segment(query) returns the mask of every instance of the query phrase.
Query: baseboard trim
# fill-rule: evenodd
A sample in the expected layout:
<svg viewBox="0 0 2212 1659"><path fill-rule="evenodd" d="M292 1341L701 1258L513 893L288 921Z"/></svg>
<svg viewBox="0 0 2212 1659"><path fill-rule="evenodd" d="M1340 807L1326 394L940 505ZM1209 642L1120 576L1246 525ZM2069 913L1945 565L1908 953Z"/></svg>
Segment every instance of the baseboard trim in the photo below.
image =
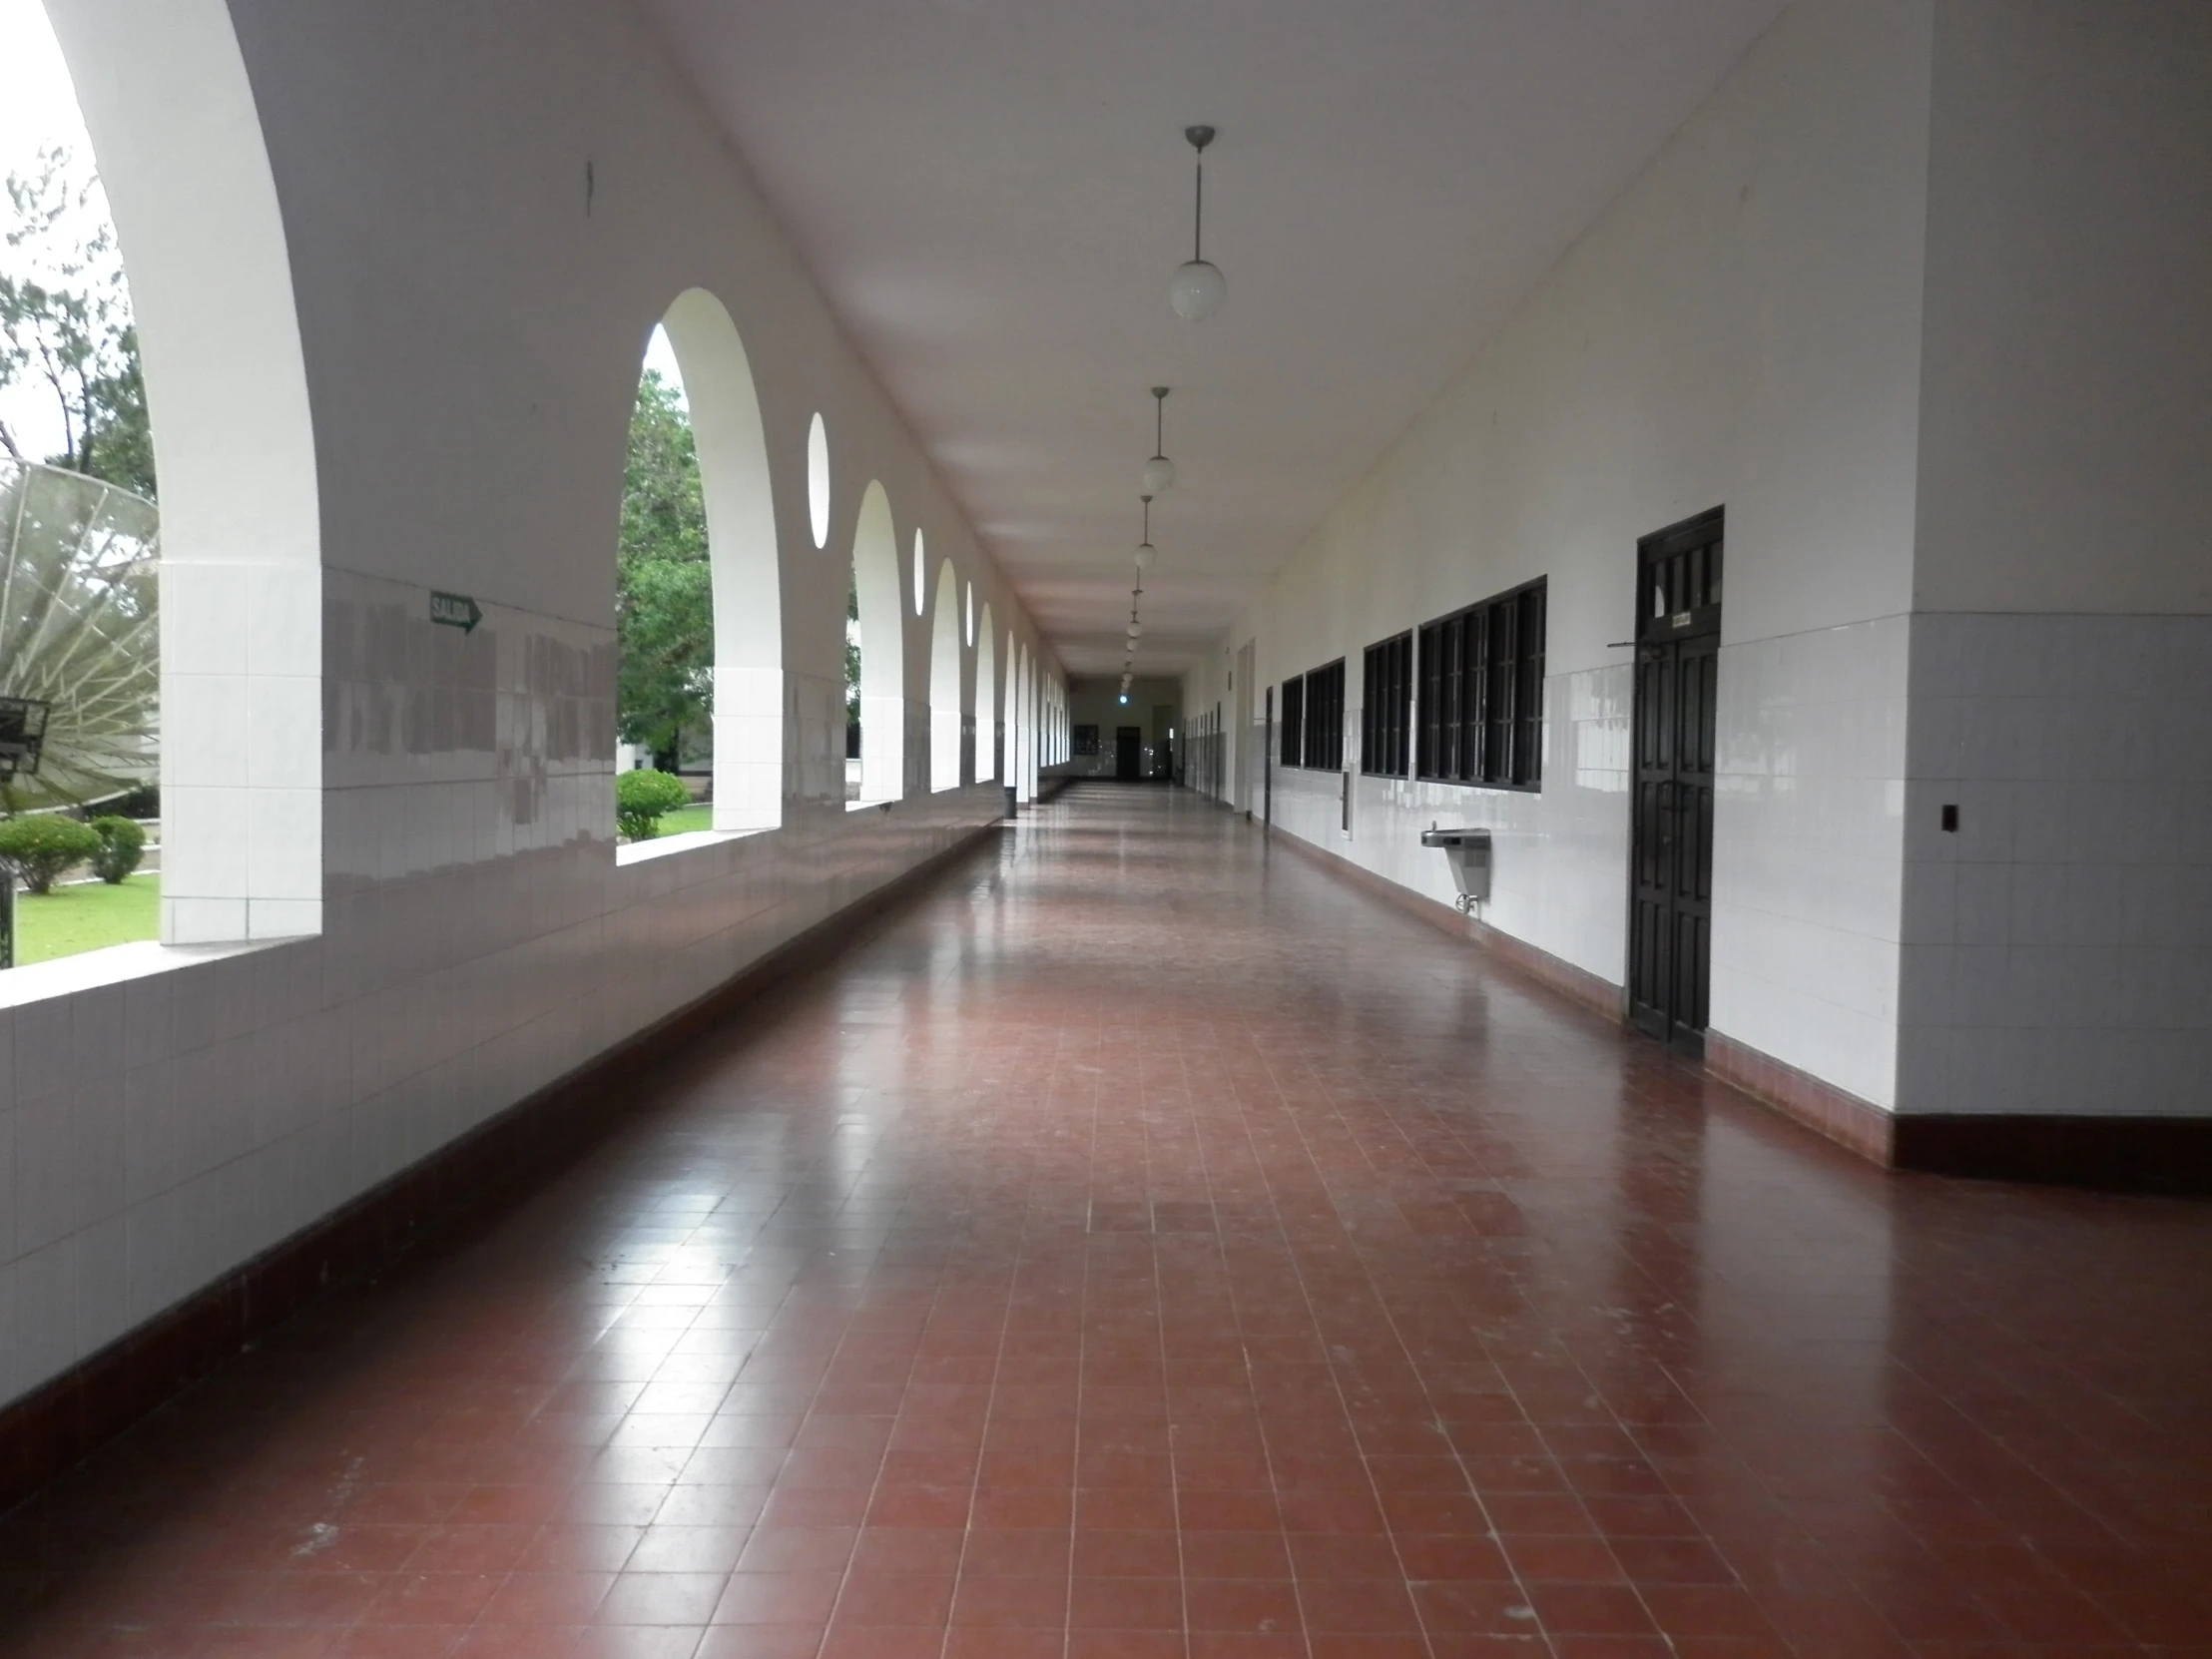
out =
<svg viewBox="0 0 2212 1659"><path fill-rule="evenodd" d="M955 865L1000 839L1004 826L996 822L964 832L955 843L771 950L704 997L651 1025L153 1318L0 1410L0 1513L60 1476L329 1288L357 1279L424 1241L495 1214L499 1205L620 1122L606 1103L636 1097L640 1068L671 1056L681 1045L729 1022L744 1006L857 945Z"/></svg>
<svg viewBox="0 0 2212 1659"><path fill-rule="evenodd" d="M1452 936L1472 942L1525 974L1609 1021L1619 1024L1624 1018L1621 987L1566 960L1379 874L1335 852L1289 832L1270 832L1269 842L1306 857L1356 887Z"/></svg>
<svg viewBox="0 0 2212 1659"><path fill-rule="evenodd" d="M1907 1114L1896 1119L1894 1162L1898 1168L1938 1175L2113 1191L2197 1197L2212 1196L2212 1118L2187 1118L1940 1114Z"/></svg>
<svg viewBox="0 0 2212 1659"><path fill-rule="evenodd" d="M1889 1166L1895 1163L1894 1133L1899 1120L1894 1114L1834 1084L1717 1031L1707 1031L1704 1060L1708 1072L1795 1123L1877 1164Z"/></svg>

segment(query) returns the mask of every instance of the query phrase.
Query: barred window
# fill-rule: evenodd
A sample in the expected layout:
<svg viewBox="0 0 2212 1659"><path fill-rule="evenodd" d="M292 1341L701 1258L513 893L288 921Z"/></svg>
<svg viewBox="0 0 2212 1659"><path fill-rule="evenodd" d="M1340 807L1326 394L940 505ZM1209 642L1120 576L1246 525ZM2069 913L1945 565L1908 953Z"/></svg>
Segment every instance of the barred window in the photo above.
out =
<svg viewBox="0 0 2212 1659"><path fill-rule="evenodd" d="M1408 730L1411 711L1413 635L1409 631L1366 649L1362 722L1362 771L1368 775L1403 778L1408 770Z"/></svg>
<svg viewBox="0 0 2212 1659"><path fill-rule="evenodd" d="M1540 788L1546 587L1542 579L1426 625L1418 631L1415 769L1419 778L1503 788Z"/></svg>
<svg viewBox="0 0 2212 1659"><path fill-rule="evenodd" d="M1303 765L1309 769L1335 771L1342 767L1345 697L1345 661L1341 659L1304 675L1304 704Z"/></svg>
<svg viewBox="0 0 2212 1659"><path fill-rule="evenodd" d="M1280 764L1286 767L1303 766L1304 722L1304 676L1286 679L1282 687Z"/></svg>

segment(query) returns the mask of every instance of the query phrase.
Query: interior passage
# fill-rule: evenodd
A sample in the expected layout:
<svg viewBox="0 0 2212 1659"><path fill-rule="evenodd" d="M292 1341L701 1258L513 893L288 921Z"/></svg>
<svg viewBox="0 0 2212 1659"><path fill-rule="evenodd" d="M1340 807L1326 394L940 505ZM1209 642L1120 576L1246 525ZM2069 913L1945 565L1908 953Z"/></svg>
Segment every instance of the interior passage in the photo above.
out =
<svg viewBox="0 0 2212 1659"><path fill-rule="evenodd" d="M853 950L608 1098L607 1135L517 1203L372 1283L338 1290L0 1525L0 1652L13 1655L601 1655L640 1659L1452 1659L1466 1655L2208 1655L2212 1644L2212 1214L2201 1205L1892 1176L1830 1149L1679 1062L1270 845L1253 826L1179 791L1089 786L1038 809Z"/></svg>

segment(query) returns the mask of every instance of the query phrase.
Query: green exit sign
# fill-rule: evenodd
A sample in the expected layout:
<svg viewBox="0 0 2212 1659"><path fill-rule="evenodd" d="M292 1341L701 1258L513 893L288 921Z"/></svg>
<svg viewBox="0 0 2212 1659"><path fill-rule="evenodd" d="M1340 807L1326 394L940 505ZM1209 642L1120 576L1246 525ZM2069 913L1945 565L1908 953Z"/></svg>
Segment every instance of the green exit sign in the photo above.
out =
<svg viewBox="0 0 2212 1659"><path fill-rule="evenodd" d="M476 601L469 596L433 591L429 597L429 615L433 624L458 628L470 634L482 619L482 613Z"/></svg>

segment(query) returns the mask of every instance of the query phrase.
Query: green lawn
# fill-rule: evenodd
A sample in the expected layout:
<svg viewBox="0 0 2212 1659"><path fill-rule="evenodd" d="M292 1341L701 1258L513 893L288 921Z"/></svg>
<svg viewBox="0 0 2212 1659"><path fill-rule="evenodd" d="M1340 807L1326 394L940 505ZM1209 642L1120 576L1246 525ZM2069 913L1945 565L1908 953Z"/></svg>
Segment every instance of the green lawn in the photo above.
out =
<svg viewBox="0 0 2212 1659"><path fill-rule="evenodd" d="M135 875L119 885L97 882L61 886L44 896L17 894L17 965L24 965L159 936L159 874Z"/></svg>
<svg viewBox="0 0 2212 1659"><path fill-rule="evenodd" d="M712 830L712 807L705 804L697 804L666 815L659 822L657 835L661 836Z"/></svg>

